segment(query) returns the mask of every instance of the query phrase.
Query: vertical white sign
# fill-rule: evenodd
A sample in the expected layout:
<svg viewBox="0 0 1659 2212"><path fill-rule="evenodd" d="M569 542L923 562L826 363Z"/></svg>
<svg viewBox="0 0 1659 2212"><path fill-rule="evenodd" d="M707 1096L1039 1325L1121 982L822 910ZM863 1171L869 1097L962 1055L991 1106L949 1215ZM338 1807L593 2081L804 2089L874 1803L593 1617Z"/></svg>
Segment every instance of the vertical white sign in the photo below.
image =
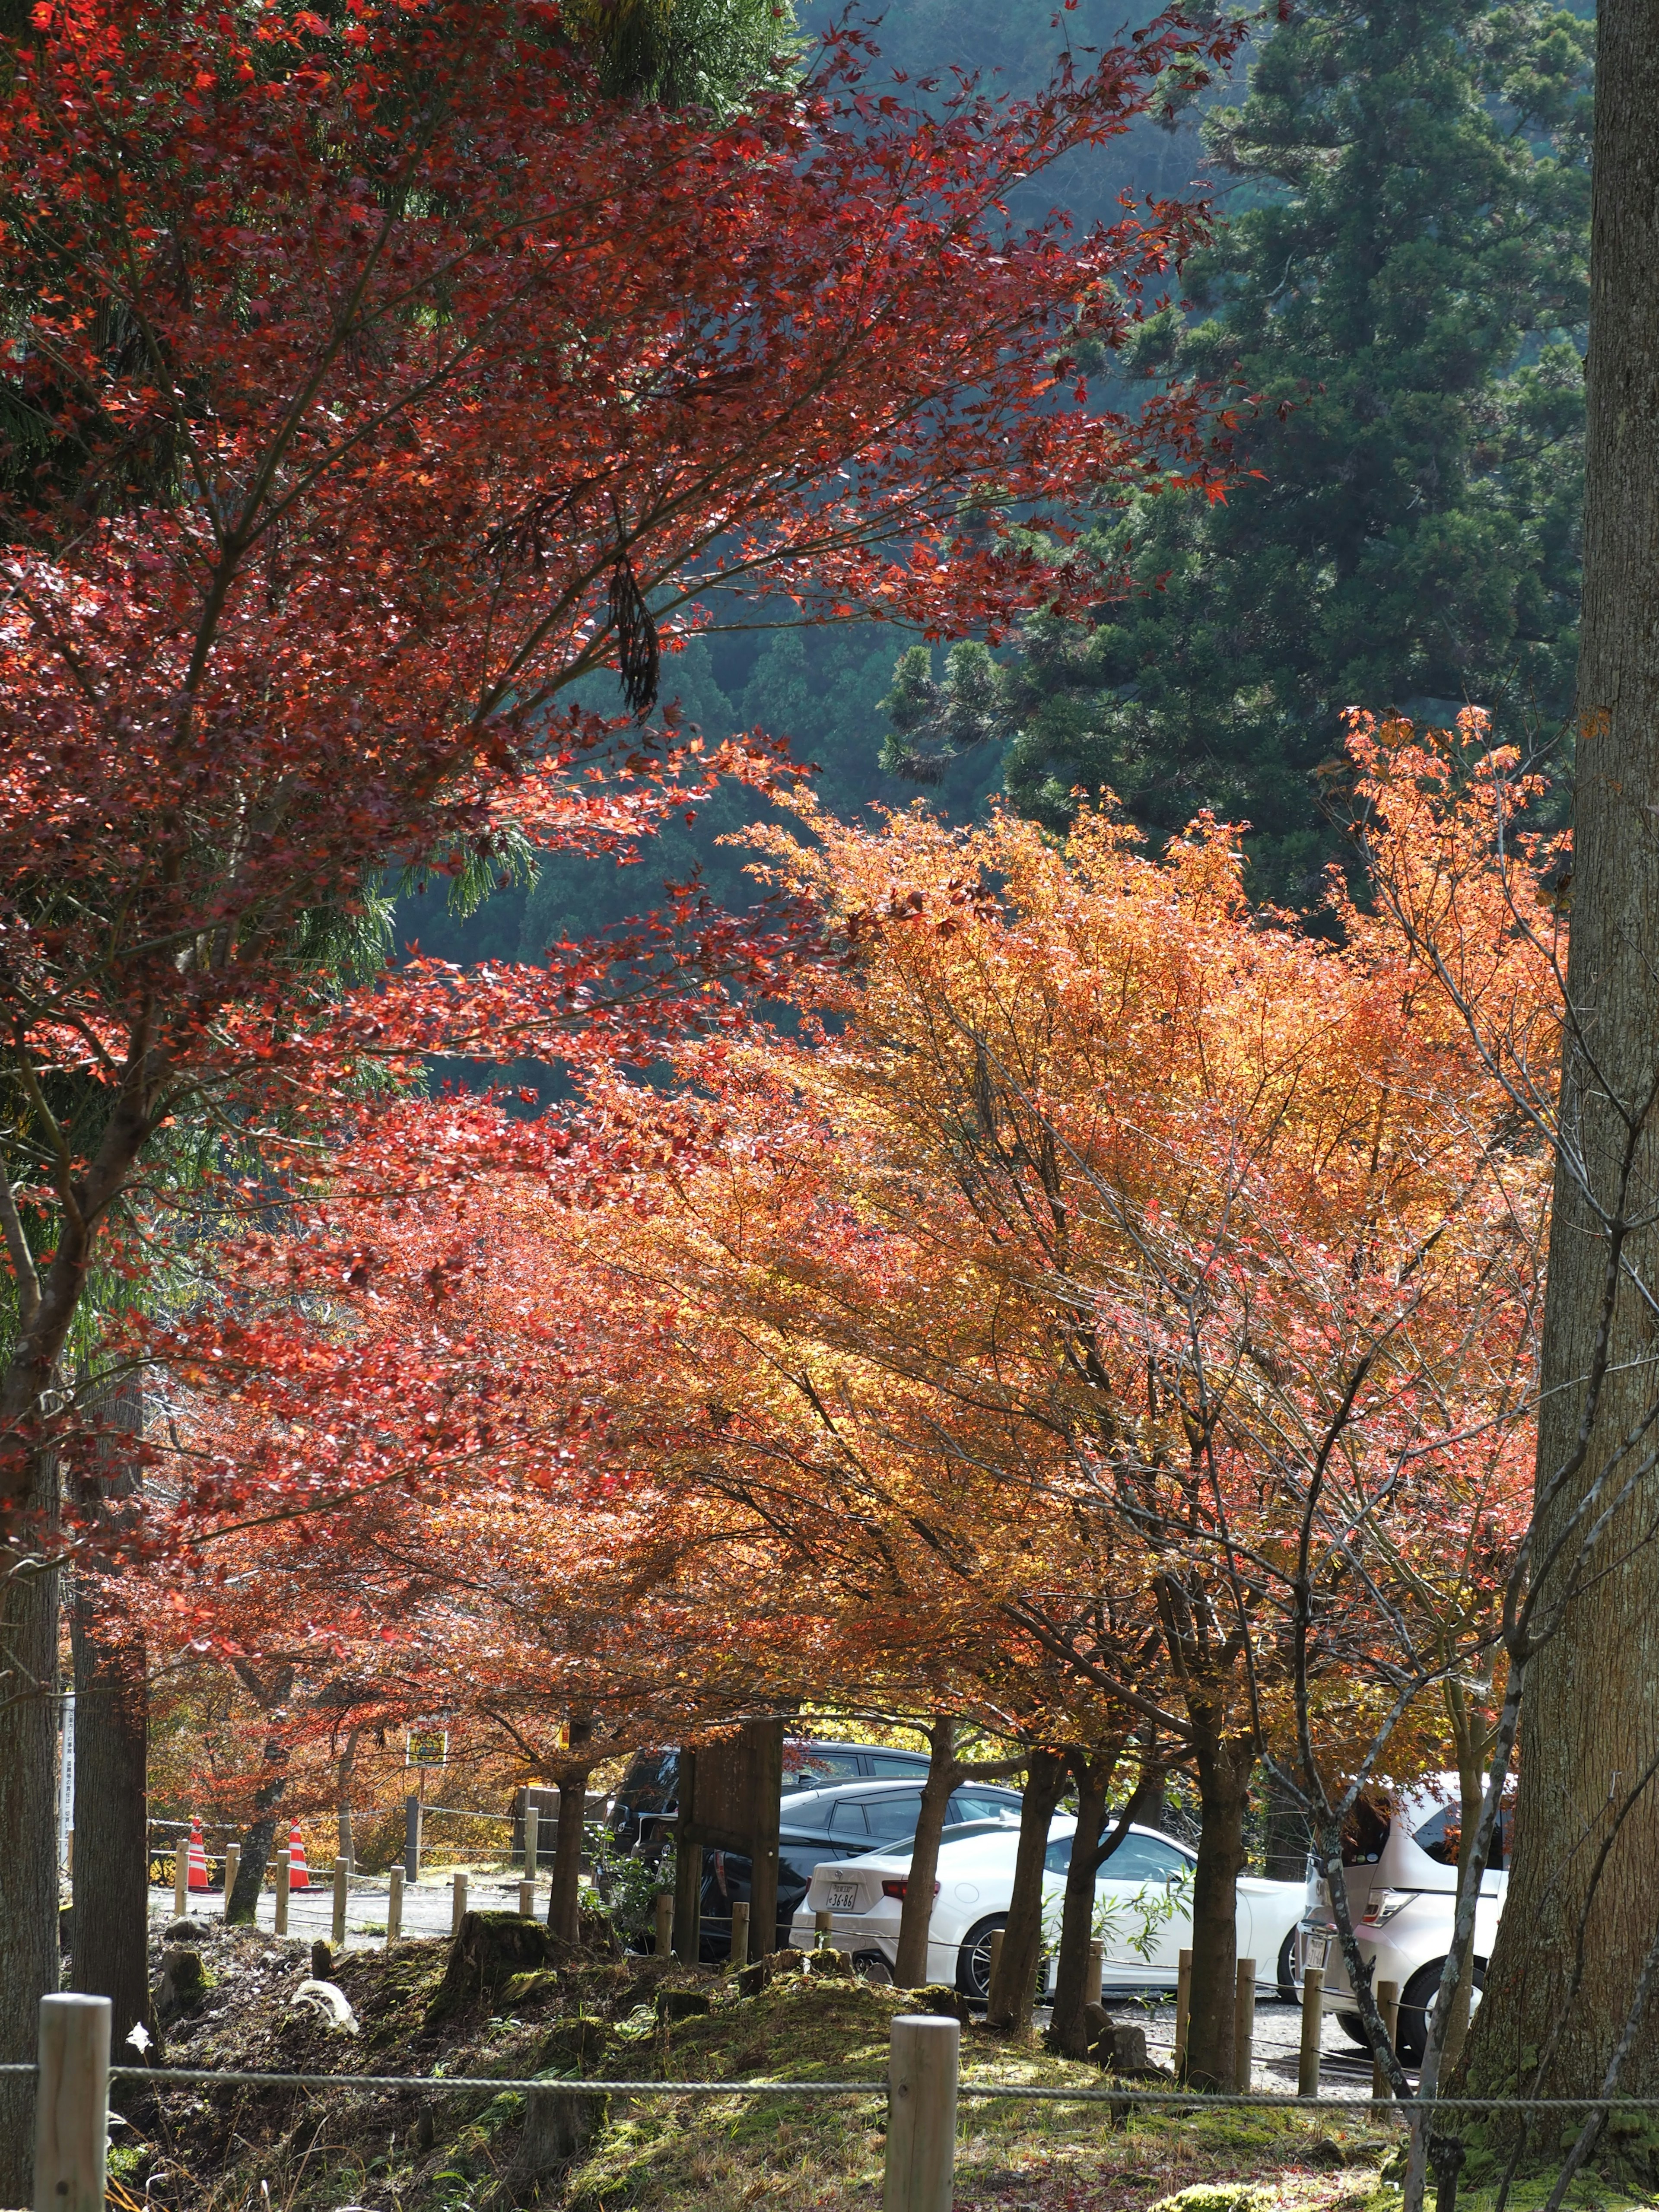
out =
<svg viewBox="0 0 1659 2212"><path fill-rule="evenodd" d="M68 1855L68 1837L73 1826L76 1744L76 1698L73 1691L64 1694L62 1702L60 1780L58 1831L58 1862L61 1869L66 1866Z"/></svg>

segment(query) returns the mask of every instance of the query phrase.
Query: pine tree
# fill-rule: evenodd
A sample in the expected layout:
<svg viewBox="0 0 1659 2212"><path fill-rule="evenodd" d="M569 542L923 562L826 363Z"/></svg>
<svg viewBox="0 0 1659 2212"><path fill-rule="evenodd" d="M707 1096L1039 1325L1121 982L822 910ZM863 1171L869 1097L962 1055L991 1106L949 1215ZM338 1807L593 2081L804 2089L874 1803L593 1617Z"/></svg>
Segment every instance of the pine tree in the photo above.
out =
<svg viewBox="0 0 1659 2212"><path fill-rule="evenodd" d="M1443 719L1468 701L1491 708L1500 731L1552 734L1568 708L1577 643L1591 27L1540 0L1398 0L1387 9L1314 0L1270 33L1250 69L1245 100L1210 117L1204 135L1231 184L1231 220L1186 274L1186 302L1147 320L1126 364L1131 377L1198 376L1263 396L1238 441L1244 476L1222 504L1150 495L1097 526L1121 546L1137 588L1091 629L1039 621L1000 678L1006 714L1018 728L1006 760L1006 787L1019 809L1056 828L1071 818L1074 789L1108 787L1154 836L1177 830L1202 805L1250 823L1257 892L1304 900L1334 846L1316 772L1335 756L1342 711L1353 703Z"/></svg>

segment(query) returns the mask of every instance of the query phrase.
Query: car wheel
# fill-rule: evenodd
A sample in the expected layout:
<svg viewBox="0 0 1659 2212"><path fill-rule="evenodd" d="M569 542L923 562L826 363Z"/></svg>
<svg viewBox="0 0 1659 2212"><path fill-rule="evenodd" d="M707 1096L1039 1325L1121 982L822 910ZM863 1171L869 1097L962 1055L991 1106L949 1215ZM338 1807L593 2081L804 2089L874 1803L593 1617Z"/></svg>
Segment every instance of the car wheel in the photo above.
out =
<svg viewBox="0 0 1659 2212"><path fill-rule="evenodd" d="M998 1914L988 1917L970 1928L959 1948L957 1982L960 1993L972 2002L985 2003L988 1996L990 1960L990 1940L993 1934L1006 1928L1006 1914Z"/></svg>
<svg viewBox="0 0 1659 2212"><path fill-rule="evenodd" d="M1369 2051L1369 2041L1363 2021L1358 2014L1351 2012L1340 2012L1335 2015L1338 2024L1352 2042Z"/></svg>
<svg viewBox="0 0 1659 2212"><path fill-rule="evenodd" d="M1276 1966L1276 1973L1278 1993L1281 2000L1288 2003L1297 2003L1298 1993L1292 1971L1297 1931L1293 1929L1286 1936L1280 1948Z"/></svg>
<svg viewBox="0 0 1659 2212"><path fill-rule="evenodd" d="M1414 2068L1421 2064L1426 2043L1427 2015L1434 2002L1445 1961L1437 1960L1423 1968L1408 1981L1401 2000L1395 2039L1397 2054L1402 2065ZM1473 1973L1473 1988L1478 1994L1484 1984L1483 1963L1476 1960Z"/></svg>

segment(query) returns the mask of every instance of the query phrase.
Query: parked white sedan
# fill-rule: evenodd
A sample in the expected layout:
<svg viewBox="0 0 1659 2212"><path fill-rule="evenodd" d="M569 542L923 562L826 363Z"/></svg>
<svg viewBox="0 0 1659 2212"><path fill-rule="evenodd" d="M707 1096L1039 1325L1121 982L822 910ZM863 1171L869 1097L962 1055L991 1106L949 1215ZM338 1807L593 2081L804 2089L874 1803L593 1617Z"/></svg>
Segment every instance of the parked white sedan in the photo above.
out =
<svg viewBox="0 0 1659 2212"><path fill-rule="evenodd" d="M1181 1950L1191 1945L1190 1884L1196 1856L1189 1847L1150 1829L1133 1827L1097 1875L1097 1919L1103 1926L1104 1986L1115 1989L1173 1988ZM973 1823L946 1830L939 1854L935 1903L929 1923L928 1978L952 1982L969 1998L983 2002L988 1988L990 1937L1006 1925L1018 1842L1017 1829L1004 1824ZM816 1912L830 1913L833 1942L872 1969L894 1968L909 1852L889 1850L815 1867L811 1887L792 1923L791 1942L798 1948L814 1947ZM1289 1994L1292 1947L1304 1899L1304 1885L1246 1876L1239 1879L1237 1918L1238 1955L1257 1960L1259 1982ZM1076 1822L1060 1815L1052 1822L1045 1865L1045 1923L1056 1937ZM1053 1966L1044 1962L1045 1988Z"/></svg>

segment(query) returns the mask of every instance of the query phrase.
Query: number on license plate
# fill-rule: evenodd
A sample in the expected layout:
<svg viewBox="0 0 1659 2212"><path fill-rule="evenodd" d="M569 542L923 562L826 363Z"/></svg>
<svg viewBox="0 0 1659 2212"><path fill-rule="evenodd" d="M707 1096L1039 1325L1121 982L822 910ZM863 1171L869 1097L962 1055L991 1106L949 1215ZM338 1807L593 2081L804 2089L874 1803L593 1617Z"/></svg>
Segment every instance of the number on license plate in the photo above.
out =
<svg viewBox="0 0 1659 2212"><path fill-rule="evenodd" d="M860 1893L856 1885L840 1885L829 1887L827 1898L827 1909L832 1911L856 1910Z"/></svg>

